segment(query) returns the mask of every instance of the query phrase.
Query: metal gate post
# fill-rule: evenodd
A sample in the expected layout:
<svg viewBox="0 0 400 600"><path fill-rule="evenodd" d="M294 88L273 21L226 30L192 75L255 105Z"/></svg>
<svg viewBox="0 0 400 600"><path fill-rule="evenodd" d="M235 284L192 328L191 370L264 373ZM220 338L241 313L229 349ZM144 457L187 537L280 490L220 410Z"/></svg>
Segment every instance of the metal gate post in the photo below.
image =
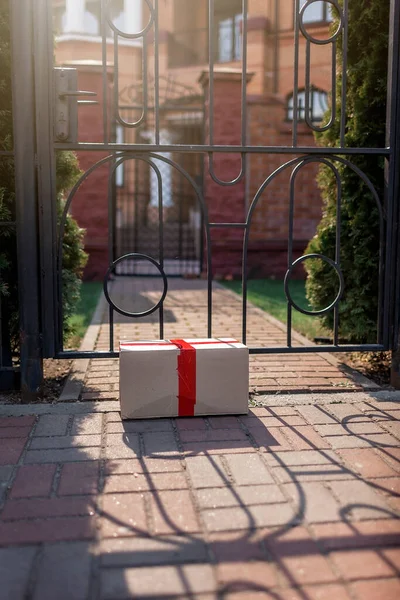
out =
<svg viewBox="0 0 400 600"><path fill-rule="evenodd" d="M392 207L393 235L391 249L391 313L392 353L391 376L391 383L396 389L400 389L400 260L400 0L391 0L390 21L389 54L388 97L387 144L391 150L388 168L387 187L388 200Z"/></svg>
<svg viewBox="0 0 400 600"><path fill-rule="evenodd" d="M33 10L34 0L10 0L11 18L12 76L14 149L18 264L18 273L20 333L21 381L22 398L24 403L36 400L41 388L43 377L40 325L39 246L37 205L37 183L35 159L35 113L34 90L33 41Z"/></svg>

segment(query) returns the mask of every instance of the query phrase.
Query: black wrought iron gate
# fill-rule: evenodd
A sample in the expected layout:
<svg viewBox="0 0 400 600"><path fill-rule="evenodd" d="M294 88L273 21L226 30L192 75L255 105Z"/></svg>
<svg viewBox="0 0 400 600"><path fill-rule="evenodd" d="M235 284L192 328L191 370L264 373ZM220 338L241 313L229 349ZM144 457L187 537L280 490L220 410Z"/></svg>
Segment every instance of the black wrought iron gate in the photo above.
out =
<svg viewBox="0 0 400 600"><path fill-rule="evenodd" d="M378 333L376 344L340 344L336 316L333 345L318 346L318 352L389 349L397 345L399 314L399 180L400 162L399 22L400 0L391 0L388 68L387 145L380 148L354 148L345 145L346 118L346 62L347 58L348 4L356 0L293 1L293 93L288 105L292 133L290 144L254 145L249 142L247 90L249 17L247 0L240 0L240 11L227 17L216 12L217 0L204 1L208 23L196 55L192 33L184 47L175 34L170 68L178 67L181 54L183 67L203 63L209 79L206 97L207 116L196 121L204 107L197 97L178 93L168 108L161 96L163 74L159 49L165 38L158 0L143 0L144 24L142 31L121 30L113 14L114 1L99 0L101 58L98 63L103 75L102 140L94 143L79 141L76 130L76 102L81 90L59 89L53 59L52 1L48 0L10 0L12 15L14 124L19 256L19 279L21 303L23 386L33 392L39 376L38 362L42 356L64 358L117 356L112 345L108 352L67 352L62 347L62 241L66 215L77 192L91 174L105 165L109 166L109 270L104 274L106 293L110 302L111 330L113 311L117 309L107 294L107 282L110 275L144 273L135 267L137 259L146 260L163 280L164 288L160 301L145 313L159 311L161 339L163 335L163 301L167 293L170 258L182 255L183 231L174 233L179 243L170 256L166 256L166 222L191 225L193 232L193 274L206 271L208 291L207 334L212 336L212 257L211 234L217 227L221 236L235 228L243 233L243 341L246 337L248 249L254 214L262 194L282 172L291 171L293 180L304 167L315 162L325 164L338 176L337 165L345 165L354 171L369 188L379 208L380 246ZM264 182L249 200L246 218L239 222L210 222L203 187L202 161L206 156L207 176L224 189L250 177L249 164L252 157L265 155L287 157L275 170L263 174ZM318 147L301 144L300 128L320 129L312 115L312 104L317 97L311 81L311 52L326 44L332 51L331 78L331 121L324 127L339 126L341 133L339 147ZM230 62L241 68L241 120L237 144L224 145L215 141L214 128L216 62ZM67 150L99 153L99 160L92 163L69 195L61 222L57 226L55 179L55 153ZM134 101L121 102L118 80L119 49L121 44L139 47L141 55L141 81ZM385 158L387 198L379 198L368 178L352 164L352 157L362 154ZM128 201L118 189L118 180L124 168L136 182L133 194L140 195L140 172L147 178L143 218L130 219L125 205ZM339 14L338 30L326 38L310 34L305 16L307 9L317 9L317 5L327 11L328 5ZM196 134L190 139L164 135L167 108L181 119L195 115ZM226 181L213 170L214 157L233 153L241 158L241 169L237 176ZM340 283L339 292L328 308L337 314L345 282L340 269L340 211L339 207L336 259L321 256L336 270ZM289 325L287 345L280 347L252 347L250 353L316 352L315 346L292 346ZM307 257L294 258L292 228L289 222L287 282L296 265ZM340 43L343 49L343 84L340 91L336 89L336 49ZM187 201L174 203L169 185L171 178L178 178ZM66 130L56 128L60 100L65 108ZM110 58L114 65L114 90L107 86ZM289 319L292 311L298 309L286 284ZM149 247L141 244L139 228L154 240ZM293 219L294 193L292 185L289 191L289 219ZM340 92L343 106L340 116L336 112L336 100ZM301 88L299 78L301 69L305 69L305 86ZM298 55L301 42L306 53L304 63ZM142 258L148 247L153 249L149 258ZM129 261L122 266L122 255L128 255ZM144 315L127 313L133 320ZM340 183L338 179L338 204L340 208ZM132 207L140 212L140 202Z"/></svg>

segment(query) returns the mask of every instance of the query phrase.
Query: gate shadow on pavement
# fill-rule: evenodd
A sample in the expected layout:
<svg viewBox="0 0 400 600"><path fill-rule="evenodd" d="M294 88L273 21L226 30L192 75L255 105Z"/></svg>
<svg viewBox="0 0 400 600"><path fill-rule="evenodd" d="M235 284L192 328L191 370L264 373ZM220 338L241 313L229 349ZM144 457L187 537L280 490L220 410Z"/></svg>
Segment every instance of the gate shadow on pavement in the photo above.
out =
<svg viewBox="0 0 400 600"><path fill-rule="evenodd" d="M342 405L319 406L319 418L335 428L333 438L348 438L345 450L333 450L311 425L304 425L301 409L254 409L248 416L121 422L119 413L92 414L69 418L64 435L51 435L49 414L36 422L13 474L0 520L0 545L34 545L34 559L26 576L30 576L29 592L35 600L47 597L113 600L125 598L182 598L217 599L263 598L271 600L314 600L318 598L364 598L365 585L391 585L399 572L398 547L400 531L398 516L400 490L390 487L400 468L400 457L395 439L385 432L398 422L391 413L370 403L361 411L353 404L343 417L334 417ZM369 477L350 466L349 455L366 450L383 459L387 472ZM44 499L43 481L48 470L54 470L50 495ZM14 547L1 556L4 565L19 556ZM24 580L24 563L22 559L18 579ZM36 479L32 479L31 467L35 466ZM5 586L0 598L9 592Z"/></svg>

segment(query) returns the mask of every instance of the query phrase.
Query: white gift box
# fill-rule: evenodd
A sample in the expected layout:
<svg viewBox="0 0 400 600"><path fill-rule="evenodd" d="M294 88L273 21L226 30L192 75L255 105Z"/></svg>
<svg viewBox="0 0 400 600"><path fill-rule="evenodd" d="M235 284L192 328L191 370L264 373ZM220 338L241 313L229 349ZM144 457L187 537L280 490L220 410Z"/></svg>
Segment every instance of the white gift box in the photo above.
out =
<svg viewBox="0 0 400 600"><path fill-rule="evenodd" d="M226 414L244 414L248 412L249 383L249 352L246 346L230 338L206 339L163 340L143 342L120 342L120 395L121 415L123 419L167 417Z"/></svg>

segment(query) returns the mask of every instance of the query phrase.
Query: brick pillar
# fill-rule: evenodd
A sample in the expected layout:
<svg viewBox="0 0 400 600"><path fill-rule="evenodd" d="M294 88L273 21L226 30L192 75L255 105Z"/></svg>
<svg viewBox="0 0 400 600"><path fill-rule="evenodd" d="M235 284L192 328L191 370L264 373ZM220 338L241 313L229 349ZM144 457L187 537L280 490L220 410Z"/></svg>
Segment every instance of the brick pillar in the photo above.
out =
<svg viewBox="0 0 400 600"><path fill-rule="evenodd" d="M214 114L210 116L209 103L209 72L203 72L199 80L204 89L205 99L205 143L210 144L210 119L213 119L213 145L233 146L241 144L241 89L242 77L241 70L216 68L214 72ZM212 179L209 173L210 159L208 155L205 160L204 191L205 200L208 206L210 222L219 223L232 222L230 223L244 222L246 211L245 178L232 186L221 186ZM235 228L213 229L211 233L212 247L212 262L213 274L216 278L230 276L240 276L242 263L243 230ZM220 180L225 181L233 180L239 175L241 168L241 156L235 153L213 153L213 167L214 173ZM252 75L248 73L247 82L251 79Z"/></svg>
<svg viewBox="0 0 400 600"><path fill-rule="evenodd" d="M71 211L80 226L86 230L85 239L85 250L90 255L84 274L84 280L102 280L107 270L109 264L108 249L108 231L109 227L108 204L108 185L109 167L107 164L95 170L81 186L72 202ZM101 65L95 64L81 64L74 62L73 66L78 69L78 90L93 91L98 95L92 99L98 101L100 105L80 105L78 109L78 141L83 142L100 143L104 142L103 131L103 74ZM98 161L105 157L108 153L94 151L78 152L79 166L85 172ZM109 84L112 80L112 72L108 72Z"/></svg>

